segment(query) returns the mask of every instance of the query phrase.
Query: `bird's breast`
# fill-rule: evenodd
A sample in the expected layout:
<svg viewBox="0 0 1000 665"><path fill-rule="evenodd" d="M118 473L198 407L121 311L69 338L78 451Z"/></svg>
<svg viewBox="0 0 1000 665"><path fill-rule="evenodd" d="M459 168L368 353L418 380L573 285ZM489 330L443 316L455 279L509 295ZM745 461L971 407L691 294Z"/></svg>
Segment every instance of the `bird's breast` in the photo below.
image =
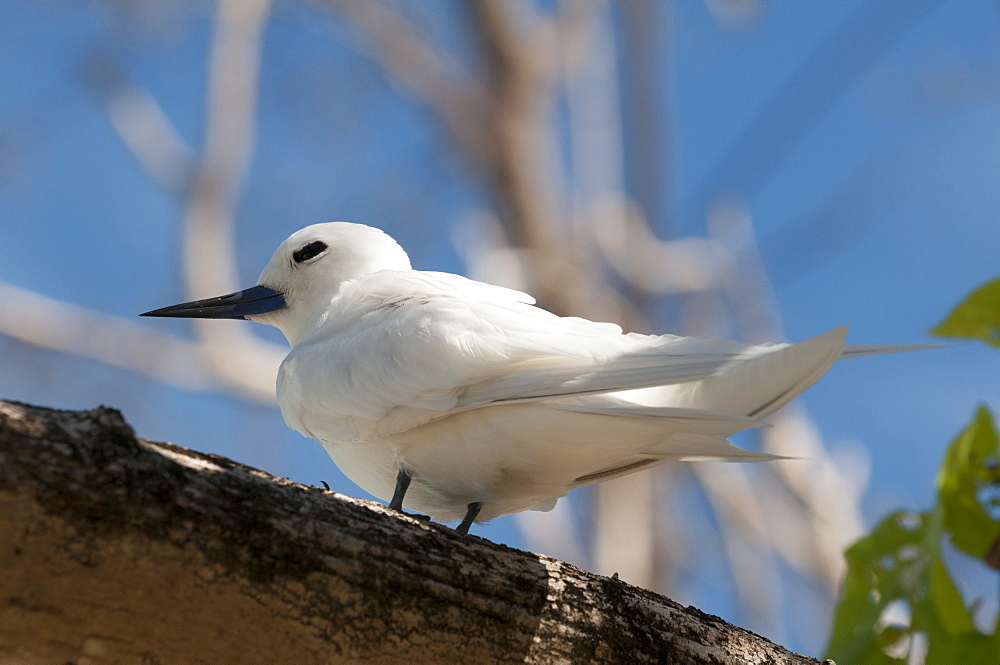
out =
<svg viewBox="0 0 1000 665"><path fill-rule="evenodd" d="M392 379L366 367L362 357L338 356L334 354L293 353L281 364L276 385L279 407L288 426L309 437L328 442L364 442L380 440L423 425L441 415L440 411L410 405L398 398L391 390Z"/></svg>

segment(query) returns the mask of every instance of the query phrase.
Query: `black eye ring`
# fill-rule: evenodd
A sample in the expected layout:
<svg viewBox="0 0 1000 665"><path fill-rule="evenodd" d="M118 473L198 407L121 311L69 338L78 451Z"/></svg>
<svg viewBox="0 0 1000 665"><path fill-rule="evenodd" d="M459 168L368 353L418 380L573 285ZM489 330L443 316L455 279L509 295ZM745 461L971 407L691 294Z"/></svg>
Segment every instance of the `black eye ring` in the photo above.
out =
<svg viewBox="0 0 1000 665"><path fill-rule="evenodd" d="M321 241L314 241L293 252L293 258L296 263L302 263L309 260L322 253L327 250L327 245Z"/></svg>

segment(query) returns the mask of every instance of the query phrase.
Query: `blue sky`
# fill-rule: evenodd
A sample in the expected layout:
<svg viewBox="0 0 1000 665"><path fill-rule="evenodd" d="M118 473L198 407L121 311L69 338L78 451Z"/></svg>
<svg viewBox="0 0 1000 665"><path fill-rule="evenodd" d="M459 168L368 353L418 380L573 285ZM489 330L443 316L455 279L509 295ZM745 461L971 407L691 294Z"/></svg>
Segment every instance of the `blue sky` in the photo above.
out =
<svg viewBox="0 0 1000 665"><path fill-rule="evenodd" d="M703 234L706 201L725 193L742 202L751 216L789 340L801 339L849 324L856 343L924 343L927 330L973 287L1000 273L1000 4L980 0L962 3L886 2L876 11L858 1L773 3L751 25L726 27L699 2L673 3L671 17L659 12L658 100L665 112L661 158L669 165L668 199L654 227L686 235ZM6 0L0 24L0 280L66 301L125 317L185 299L179 269L181 199L152 183L116 136L86 74L96 55L110 59L155 97L182 137L195 147L200 141L212 7L156 5L132 15L112 5ZM418 268L463 272L450 232L490 202L431 115L350 46L356 38L336 17L296 3L281 3L266 32L254 156L238 211L237 235L241 278L250 287L275 246L292 231L316 221L343 219L378 225L399 239ZM977 403L1000 409L1000 355L972 342L942 350L840 363L802 399L832 446L859 441L870 451L872 474L865 510L869 522L898 504L921 508L931 500L934 475L944 447L970 418ZM141 435L225 455L310 485L325 480L341 492L357 494L315 444L286 429L275 408L248 404L219 392L183 392L98 362L48 351L0 335L0 397L59 407L118 406ZM459 54L469 47L452 2L428 2L421 20ZM879 28L848 50L835 39L851 20ZM517 545L520 537L508 518L480 530L485 537ZM183 321L158 321L164 330L191 335ZM814 71L807 65L832 50L840 55ZM253 327L270 340L282 341L275 331ZM870 40L886 40L885 48L867 49ZM813 71L818 78L797 80L798 73Z"/></svg>

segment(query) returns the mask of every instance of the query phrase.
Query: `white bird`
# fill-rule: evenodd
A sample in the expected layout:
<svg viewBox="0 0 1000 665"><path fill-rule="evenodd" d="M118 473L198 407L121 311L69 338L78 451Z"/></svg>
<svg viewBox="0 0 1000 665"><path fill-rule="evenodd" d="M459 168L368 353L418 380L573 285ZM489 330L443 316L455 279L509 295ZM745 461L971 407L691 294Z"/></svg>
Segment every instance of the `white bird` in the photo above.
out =
<svg viewBox="0 0 1000 665"><path fill-rule="evenodd" d="M144 316L243 318L279 327L291 346L277 376L277 395L282 415L291 428L320 441L337 466L357 485L399 510L405 507L444 521L463 520L457 529L465 533L472 523L526 510L548 510L570 490L675 460L760 461L776 457L731 446L726 437L753 426L818 380L838 358L905 350L919 347L844 345L845 327L796 344L758 344L667 335L624 334L618 325L553 314L533 305L534 299L523 293L445 273L413 270L406 252L383 231L359 224L336 222L308 226L280 244L253 289L147 312ZM661 406L641 405L629 391L658 386Z"/></svg>

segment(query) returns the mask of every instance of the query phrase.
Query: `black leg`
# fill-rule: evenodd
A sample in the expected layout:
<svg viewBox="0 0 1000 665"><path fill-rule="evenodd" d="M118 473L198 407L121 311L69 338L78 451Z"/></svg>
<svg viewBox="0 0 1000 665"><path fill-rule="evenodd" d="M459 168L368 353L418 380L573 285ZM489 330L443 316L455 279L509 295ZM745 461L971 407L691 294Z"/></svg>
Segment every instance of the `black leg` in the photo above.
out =
<svg viewBox="0 0 1000 665"><path fill-rule="evenodd" d="M466 515L460 524L455 528L460 533L466 534L478 515L482 507L482 502L469 503Z"/></svg>
<svg viewBox="0 0 1000 665"><path fill-rule="evenodd" d="M402 512L402 507L404 496L407 490L411 480L410 474L405 470L400 468L397 476L394 494L388 508Z"/></svg>

